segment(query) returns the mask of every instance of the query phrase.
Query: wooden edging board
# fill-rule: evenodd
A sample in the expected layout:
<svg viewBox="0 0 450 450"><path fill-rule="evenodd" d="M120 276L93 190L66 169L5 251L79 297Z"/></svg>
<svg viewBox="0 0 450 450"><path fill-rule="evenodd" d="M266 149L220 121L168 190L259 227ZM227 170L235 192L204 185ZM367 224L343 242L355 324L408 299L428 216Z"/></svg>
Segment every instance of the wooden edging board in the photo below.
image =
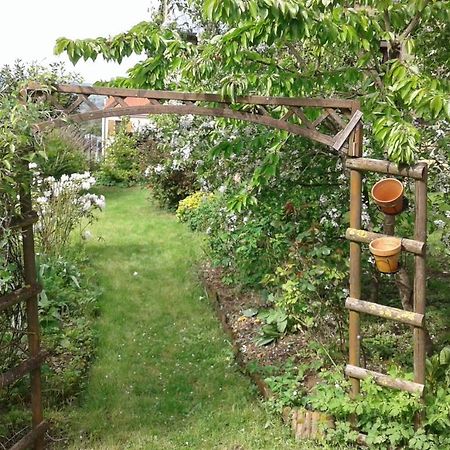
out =
<svg viewBox="0 0 450 450"><path fill-rule="evenodd" d="M236 341L235 334L231 326L225 313L221 307L220 300L220 296L217 290L212 287L204 280L202 279L206 295L231 342L235 359L241 371L251 379L257 387L263 398L267 399L273 395L273 393L260 375L249 371L242 353ZM285 424L290 425L295 439L297 440L314 439L322 436L322 431L319 427L319 423L326 423L333 428L334 422L333 418L329 415L300 408L299 409L287 407L283 409L282 418Z"/></svg>
<svg viewBox="0 0 450 450"><path fill-rule="evenodd" d="M267 399L272 396L272 392L261 376L253 372L249 371L244 359L243 355L236 341L236 338L231 326L225 314L220 305L219 294L215 289L205 284L205 292L219 319L225 332L231 340L234 357L241 371L245 374L250 377L258 389L263 398Z"/></svg>

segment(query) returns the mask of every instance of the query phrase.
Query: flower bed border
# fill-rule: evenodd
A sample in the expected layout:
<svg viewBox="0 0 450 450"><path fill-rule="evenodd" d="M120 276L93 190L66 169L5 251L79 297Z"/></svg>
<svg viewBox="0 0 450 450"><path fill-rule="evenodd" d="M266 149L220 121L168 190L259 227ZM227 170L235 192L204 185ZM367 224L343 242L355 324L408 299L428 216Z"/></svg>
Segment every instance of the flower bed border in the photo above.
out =
<svg viewBox="0 0 450 450"><path fill-rule="evenodd" d="M324 413L306 410L305 408L294 408L286 407L283 411L282 416L283 422L291 427L292 433L296 440L315 439L320 439L323 435L323 427L334 427L334 419L329 415ZM256 386L259 392L264 399L270 398L273 394L265 381L260 375L249 370L245 361L244 356L237 342L235 334L223 309L222 309L219 292L213 287L203 278L202 282L206 296L214 310L221 324L223 329L231 341L234 357L237 364L242 373L249 377Z"/></svg>

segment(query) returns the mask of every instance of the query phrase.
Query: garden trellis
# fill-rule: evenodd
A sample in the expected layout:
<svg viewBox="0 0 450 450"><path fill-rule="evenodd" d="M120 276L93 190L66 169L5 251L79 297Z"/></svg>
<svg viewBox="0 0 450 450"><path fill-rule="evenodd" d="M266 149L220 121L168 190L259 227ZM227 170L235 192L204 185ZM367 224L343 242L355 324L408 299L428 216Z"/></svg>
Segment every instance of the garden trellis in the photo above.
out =
<svg viewBox="0 0 450 450"><path fill-rule="evenodd" d="M56 110L57 116L35 125L39 131L70 124L109 117L162 114L193 115L211 116L246 121L267 126L307 138L326 146L334 153L347 158L346 166L350 173L350 227L345 235L350 242L350 296L345 303L350 312L349 329L349 363L345 370L352 383L351 395L355 397L359 391L361 378L373 377L375 382L383 386L423 394L425 383L425 339L426 249L427 167L423 164L403 169L387 161L367 159L362 156L362 116L359 101L346 99L298 98L262 96L248 96L231 99L215 94L179 92L70 85L57 85L51 90L32 83L22 92L26 101L49 101ZM415 239L401 239L403 250L415 254L414 308L411 312L361 300L361 244L367 244L383 235L366 231L361 229L363 171L370 171L415 179ZM45 355L40 347L37 302L37 296L40 289L36 279L36 270L34 260L34 241L32 227L36 220L29 197L22 200L22 217L14 226L22 229L25 279L26 285L18 290L0 298L0 311L17 302L26 301L29 327L29 359L0 377L0 385L13 382L28 373L32 376L32 396L33 430L12 448L16 450L26 448L34 441L36 450L43 447L42 436L47 424L42 419L40 380L40 367ZM360 313L368 314L409 324L414 327L414 382L401 380L360 367ZM91 96L105 96L112 99L104 108L99 107L92 101ZM126 101L130 98L145 98L148 103L142 106L130 106ZM394 234L392 226L385 230L386 234ZM61 97L69 98L71 102L61 101Z"/></svg>

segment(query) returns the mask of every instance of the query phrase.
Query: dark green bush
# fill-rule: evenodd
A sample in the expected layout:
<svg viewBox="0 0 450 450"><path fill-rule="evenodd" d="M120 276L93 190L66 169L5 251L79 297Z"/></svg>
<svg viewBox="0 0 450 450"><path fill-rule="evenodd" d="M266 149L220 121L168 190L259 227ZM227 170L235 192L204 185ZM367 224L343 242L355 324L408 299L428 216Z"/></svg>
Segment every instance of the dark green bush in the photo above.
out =
<svg viewBox="0 0 450 450"><path fill-rule="evenodd" d="M44 137L43 146L46 156L45 158L41 157L38 162L38 166L44 177L52 176L58 179L64 174L83 173L89 169L89 164L83 149L83 144L79 138L69 131L55 129Z"/></svg>

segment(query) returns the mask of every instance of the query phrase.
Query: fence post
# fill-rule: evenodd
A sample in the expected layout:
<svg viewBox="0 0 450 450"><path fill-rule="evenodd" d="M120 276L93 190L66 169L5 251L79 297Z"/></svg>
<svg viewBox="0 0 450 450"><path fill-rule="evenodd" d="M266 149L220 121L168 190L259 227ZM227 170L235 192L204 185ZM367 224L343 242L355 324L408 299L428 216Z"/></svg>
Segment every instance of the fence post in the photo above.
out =
<svg viewBox="0 0 450 450"><path fill-rule="evenodd" d="M23 226L22 233L24 282L27 285L35 285L37 281L34 241L33 224ZM38 297L35 293L26 302L28 345L30 358L36 357L40 351L40 330L38 304ZM37 428L43 421L42 394L41 393L41 373L40 366L30 371L31 395L32 425L33 429ZM31 188L30 183L31 174L25 185L20 186L20 207L22 216L25 217L32 212ZM35 441L34 450L42 450L44 447L44 437L41 433Z"/></svg>

